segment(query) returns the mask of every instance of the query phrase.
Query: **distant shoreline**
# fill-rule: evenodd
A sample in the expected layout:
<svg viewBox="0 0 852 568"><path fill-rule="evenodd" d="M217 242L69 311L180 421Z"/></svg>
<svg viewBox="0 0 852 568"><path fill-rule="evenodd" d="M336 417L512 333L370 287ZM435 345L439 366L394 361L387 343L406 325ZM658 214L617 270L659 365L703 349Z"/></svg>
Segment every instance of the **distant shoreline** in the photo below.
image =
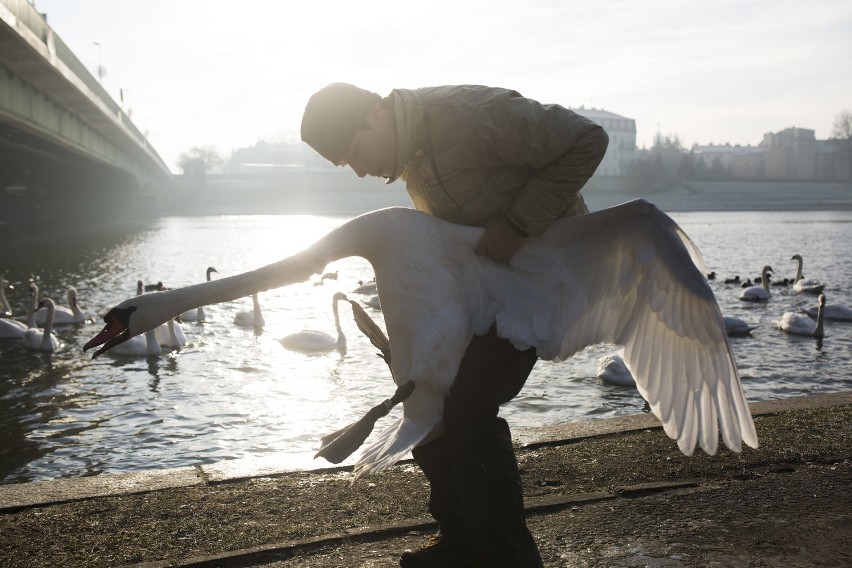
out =
<svg viewBox="0 0 852 568"><path fill-rule="evenodd" d="M210 176L200 184L191 180L182 180L167 194L159 195L161 216L192 216L218 214L306 214L352 216L385 207L399 206L411 207L410 201L401 181L387 186L380 179L360 179L345 172L336 172L306 179L281 176L242 177ZM593 179L581 192L591 210L598 210L638 198L646 199L665 211L817 211L852 210L852 184L801 182L682 182L664 190L632 191L604 178Z"/></svg>

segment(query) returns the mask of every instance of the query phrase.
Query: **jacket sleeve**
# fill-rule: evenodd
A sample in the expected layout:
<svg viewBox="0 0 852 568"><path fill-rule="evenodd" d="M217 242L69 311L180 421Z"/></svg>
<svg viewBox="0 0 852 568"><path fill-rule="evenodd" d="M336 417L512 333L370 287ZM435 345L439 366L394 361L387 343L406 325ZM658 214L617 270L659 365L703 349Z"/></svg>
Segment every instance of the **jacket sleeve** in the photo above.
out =
<svg viewBox="0 0 852 568"><path fill-rule="evenodd" d="M531 174L526 184L515 197L507 217L514 226L531 236L539 236L559 217L572 210L579 200L578 192L594 172L606 152L608 138L602 127L575 112L558 105L545 105L524 97L510 90L507 96L498 97L477 110L476 125L481 141L492 149L502 162L530 170Z"/></svg>

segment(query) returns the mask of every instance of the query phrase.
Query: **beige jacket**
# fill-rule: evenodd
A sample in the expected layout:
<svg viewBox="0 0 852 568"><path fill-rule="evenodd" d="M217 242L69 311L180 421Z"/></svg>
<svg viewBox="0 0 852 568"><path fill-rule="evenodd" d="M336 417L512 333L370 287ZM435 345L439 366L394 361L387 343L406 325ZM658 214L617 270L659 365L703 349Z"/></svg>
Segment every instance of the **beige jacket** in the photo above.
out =
<svg viewBox="0 0 852 568"><path fill-rule="evenodd" d="M415 208L451 222L480 226L496 216L506 216L520 231L538 237L558 218L588 212L579 190L598 165L606 149L607 136L597 124L559 105L544 105L506 89L466 85L425 88L414 90L395 90L391 93L397 129L397 169L389 183L398 177L403 179ZM578 148L582 146L585 153L578 159Z"/></svg>

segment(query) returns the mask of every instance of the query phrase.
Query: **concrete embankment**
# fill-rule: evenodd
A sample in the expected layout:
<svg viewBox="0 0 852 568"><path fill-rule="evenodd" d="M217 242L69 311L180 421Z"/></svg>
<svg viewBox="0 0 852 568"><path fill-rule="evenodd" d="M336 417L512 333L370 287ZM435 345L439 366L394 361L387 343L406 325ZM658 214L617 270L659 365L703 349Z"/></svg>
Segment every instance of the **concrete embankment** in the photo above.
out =
<svg viewBox="0 0 852 568"><path fill-rule="evenodd" d="M843 566L852 564L852 391L847 392L752 404L761 447L736 454L722 449L717 456L683 456L648 414L516 431L529 523L547 566ZM279 472L270 467L258 470L237 462L166 471L0 486L0 566L137 566L149 568L167 566L397 566L400 551L416 546L435 528L426 511L427 483L413 464L405 462L353 485L348 468L303 472Z"/></svg>

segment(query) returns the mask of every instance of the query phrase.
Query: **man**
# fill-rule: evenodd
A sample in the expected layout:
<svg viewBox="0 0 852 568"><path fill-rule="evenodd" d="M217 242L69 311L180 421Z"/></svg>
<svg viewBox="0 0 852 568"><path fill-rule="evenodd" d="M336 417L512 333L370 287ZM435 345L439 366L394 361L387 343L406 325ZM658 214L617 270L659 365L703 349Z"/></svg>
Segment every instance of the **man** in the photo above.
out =
<svg viewBox="0 0 852 568"><path fill-rule="evenodd" d="M328 85L310 98L303 115L301 138L334 165L351 167L360 178L367 175L387 178L389 184L401 177L416 209L454 223L486 227L475 253L507 264L528 238L541 236L556 219L589 212L579 192L604 157L609 138L600 126L561 106L540 104L511 90L472 85L393 90L387 98L346 83ZM414 449L413 456L430 482L429 510L440 525L439 533L421 550L404 552L400 561L402 567L504 566L513 568L542 566L540 555L525 522L521 481L507 423L498 416L499 406L517 396L537 360L535 350L520 351L498 336L493 326L485 336L475 336L468 347L451 390L445 398L443 435Z"/></svg>

